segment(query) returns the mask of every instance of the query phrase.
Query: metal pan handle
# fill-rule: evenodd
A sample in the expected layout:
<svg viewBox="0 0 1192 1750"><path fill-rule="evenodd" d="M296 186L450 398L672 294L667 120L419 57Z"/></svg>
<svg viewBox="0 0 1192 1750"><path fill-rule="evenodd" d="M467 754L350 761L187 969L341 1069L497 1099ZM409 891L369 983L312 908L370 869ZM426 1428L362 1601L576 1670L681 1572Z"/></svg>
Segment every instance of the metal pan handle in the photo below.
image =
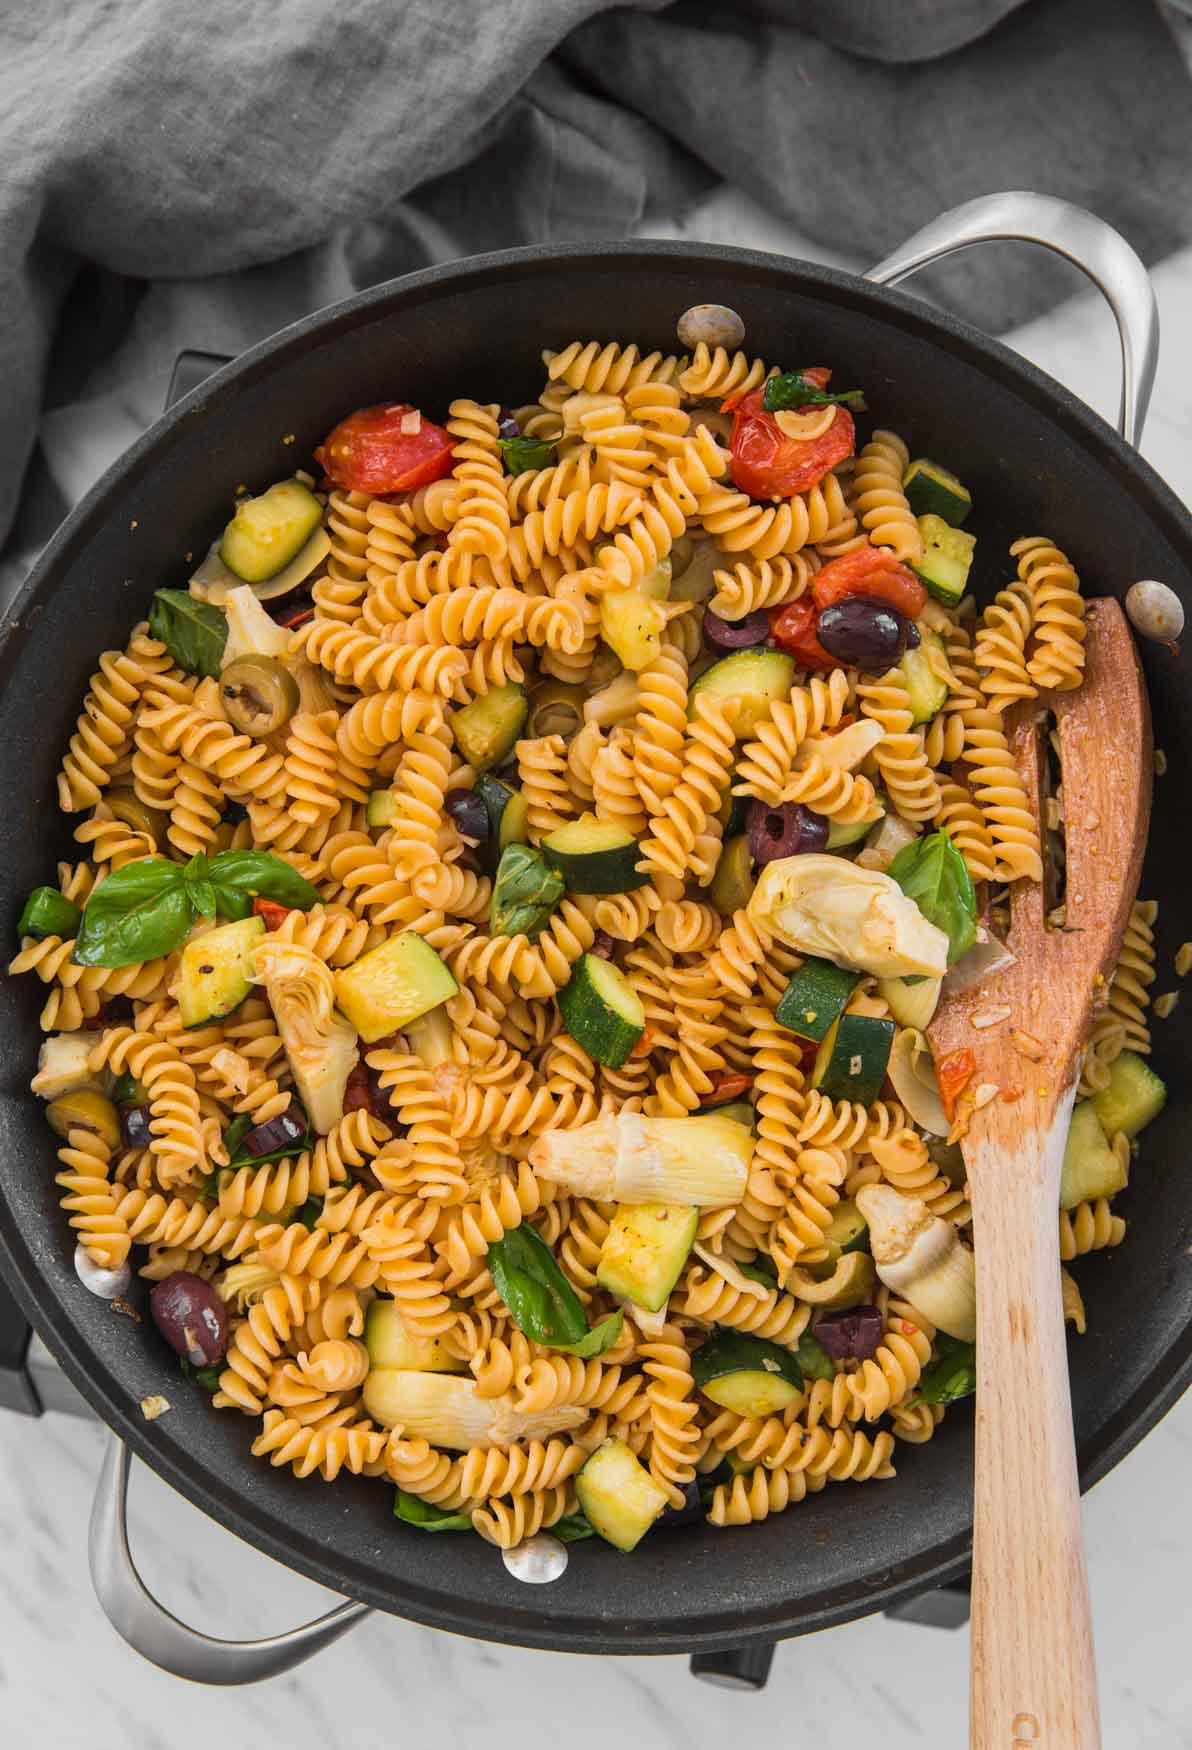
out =
<svg viewBox="0 0 1192 1750"><path fill-rule="evenodd" d="M346 1601L325 1615L288 1632L261 1639L237 1642L213 1638L184 1624L153 1597L144 1584L133 1559L128 1540L127 1497L131 1455L124 1443L113 1437L105 1453L90 1517L88 1548L90 1571L96 1597L113 1628L132 1649L162 1670L202 1684L232 1686L268 1679L293 1668L344 1635L371 1612L363 1603Z"/></svg>
<svg viewBox="0 0 1192 1750"><path fill-rule="evenodd" d="M1064 257L1083 272L1103 294L1115 317L1122 346L1122 385L1117 429L1129 444L1138 446L1150 398L1157 364L1159 327L1156 294L1144 264L1126 240L1103 220L1083 208L1051 196L1023 191L1005 191L975 198L938 216L870 270L864 277L879 286L896 285L924 267L982 242L1021 241L1036 243Z"/></svg>

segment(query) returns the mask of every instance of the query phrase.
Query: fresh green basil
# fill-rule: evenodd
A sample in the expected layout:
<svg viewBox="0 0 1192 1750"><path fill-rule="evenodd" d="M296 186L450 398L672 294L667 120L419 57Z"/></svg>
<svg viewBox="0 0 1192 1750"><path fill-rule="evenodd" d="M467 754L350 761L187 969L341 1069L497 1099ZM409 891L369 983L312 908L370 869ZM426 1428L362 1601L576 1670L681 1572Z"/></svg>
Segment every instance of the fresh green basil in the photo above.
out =
<svg viewBox="0 0 1192 1750"><path fill-rule="evenodd" d="M87 901L72 957L78 965L116 967L168 954L184 939L195 913L181 866L166 859L153 857L132 862L106 876Z"/></svg>
<svg viewBox="0 0 1192 1750"><path fill-rule="evenodd" d="M224 1150L227 1154L229 1161L236 1157L243 1138L253 1126L253 1116L248 1113L243 1113L234 1118L223 1133L222 1142Z"/></svg>
<svg viewBox="0 0 1192 1750"><path fill-rule="evenodd" d="M527 472L542 470L554 462L554 445L544 440L530 437L520 436L498 440L507 474L512 477Z"/></svg>
<svg viewBox="0 0 1192 1750"><path fill-rule="evenodd" d="M619 1308L601 1320L576 1342L558 1346L583 1360L596 1358L615 1345L620 1336L624 1319L624 1308Z"/></svg>
<svg viewBox="0 0 1192 1750"><path fill-rule="evenodd" d="M210 860L209 877L214 889L219 913L233 920L251 915L253 899L259 896L296 909L306 910L319 902L319 891L280 857L272 853L249 850L228 850Z"/></svg>
<svg viewBox="0 0 1192 1750"><path fill-rule="evenodd" d="M948 964L954 964L976 939L976 901L971 877L961 854L943 830L915 840L901 850L890 865L888 873L915 903L924 917L946 934L949 943Z"/></svg>
<svg viewBox="0 0 1192 1750"><path fill-rule="evenodd" d="M471 1514L450 1511L437 1506L399 1488L396 1490L393 1510L396 1518L404 1523L432 1532L449 1532L472 1531Z"/></svg>
<svg viewBox="0 0 1192 1750"><path fill-rule="evenodd" d="M183 1356L180 1361L181 1371L184 1377L192 1379L210 1393L214 1394L219 1389L220 1371L219 1366L194 1366Z"/></svg>
<svg viewBox="0 0 1192 1750"><path fill-rule="evenodd" d="M175 661L188 673L218 679L227 633L227 618L219 609L199 601L184 590L162 589L155 593L149 619L150 635L166 645Z"/></svg>
<svg viewBox="0 0 1192 1750"><path fill-rule="evenodd" d="M324 1206L324 1200L322 1196L312 1194L296 1211L295 1219L301 1221L310 1231L314 1231Z"/></svg>
<svg viewBox="0 0 1192 1750"><path fill-rule="evenodd" d="M836 1369L833 1362L816 1337L810 1331L805 1331L799 1339L796 1351L796 1358L805 1380L831 1380L835 1378Z"/></svg>
<svg viewBox="0 0 1192 1750"><path fill-rule="evenodd" d="M222 1170L232 1172L246 1166L254 1167L271 1164L299 1155L313 1146L315 1139L313 1133L308 1129L301 1137L279 1149L266 1154L258 1155L245 1153L230 1157L228 1167Z"/></svg>
<svg viewBox="0 0 1192 1750"><path fill-rule="evenodd" d="M841 405L857 412L867 411L864 393L859 390L836 393L826 391L807 381L802 372L791 372L774 376L768 379L765 385L762 402L763 410L771 412L816 405Z"/></svg>
<svg viewBox="0 0 1192 1750"><path fill-rule="evenodd" d="M736 1267L746 1278L770 1289L776 1289L778 1285L776 1272L772 1266L758 1259L747 1262L739 1262Z"/></svg>
<svg viewBox="0 0 1192 1750"><path fill-rule="evenodd" d="M565 892L565 880L549 868L539 852L526 845L510 844L502 853L494 882L490 912L490 934L510 936L524 934L531 942L536 940Z"/></svg>
<svg viewBox="0 0 1192 1750"><path fill-rule="evenodd" d="M944 1333L937 1333L933 1347L933 1357L921 1375L917 1397L923 1402L943 1405L973 1394L976 1389L976 1368L975 1345L952 1337Z"/></svg>
<svg viewBox="0 0 1192 1750"><path fill-rule="evenodd" d="M518 1328L540 1345L565 1350L587 1360L598 1356L617 1343L623 1324L623 1309L619 1309L589 1329L583 1305L539 1234L525 1222L491 1245L485 1259L498 1291Z"/></svg>
<svg viewBox="0 0 1192 1750"><path fill-rule="evenodd" d="M565 1515L554 1523L550 1528L551 1533L556 1536L565 1544L581 1541L596 1535L594 1529L583 1514L577 1513Z"/></svg>
<svg viewBox="0 0 1192 1750"><path fill-rule="evenodd" d="M112 1093L112 1100L118 1106L141 1104L145 1103L144 1093L131 1073L126 1070L116 1079Z"/></svg>
<svg viewBox="0 0 1192 1750"><path fill-rule="evenodd" d="M75 935L82 915L79 907L57 889L47 885L37 887L29 894L18 921L17 932L19 938L31 937L40 940L53 936L65 939Z"/></svg>

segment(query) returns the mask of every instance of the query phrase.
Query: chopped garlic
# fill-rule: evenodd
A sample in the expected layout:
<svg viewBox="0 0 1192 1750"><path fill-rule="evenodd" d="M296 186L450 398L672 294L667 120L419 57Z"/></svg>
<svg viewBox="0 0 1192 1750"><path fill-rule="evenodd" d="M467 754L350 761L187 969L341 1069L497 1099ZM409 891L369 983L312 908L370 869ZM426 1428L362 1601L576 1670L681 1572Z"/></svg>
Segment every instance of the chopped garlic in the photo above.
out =
<svg viewBox="0 0 1192 1750"><path fill-rule="evenodd" d="M1033 1036L1019 1029L1014 1029L1011 1034L1011 1040L1019 1054L1033 1061L1040 1061L1044 1054L1044 1048L1041 1042Z"/></svg>
<svg viewBox="0 0 1192 1750"><path fill-rule="evenodd" d="M990 1028L999 1024L1010 1018L1013 1009L1008 1005L1001 1005L989 1009L976 1012L970 1017L970 1025L976 1029L981 1030Z"/></svg>
<svg viewBox="0 0 1192 1750"><path fill-rule="evenodd" d="M419 410L412 410L403 414L400 421L400 430L403 435L415 435L420 432L422 420Z"/></svg>
<svg viewBox="0 0 1192 1750"><path fill-rule="evenodd" d="M159 1394L146 1396L140 1400L141 1413L146 1421L153 1421L170 1410L171 1405L168 1399Z"/></svg>
<svg viewBox="0 0 1192 1750"><path fill-rule="evenodd" d="M974 1110L980 1110L998 1096L999 1084L991 1083L982 1083L976 1089L974 1095Z"/></svg>
<svg viewBox="0 0 1192 1750"><path fill-rule="evenodd" d="M230 1048L222 1047L211 1055L211 1067L233 1087L238 1094L247 1093L252 1072L250 1063L244 1055Z"/></svg>

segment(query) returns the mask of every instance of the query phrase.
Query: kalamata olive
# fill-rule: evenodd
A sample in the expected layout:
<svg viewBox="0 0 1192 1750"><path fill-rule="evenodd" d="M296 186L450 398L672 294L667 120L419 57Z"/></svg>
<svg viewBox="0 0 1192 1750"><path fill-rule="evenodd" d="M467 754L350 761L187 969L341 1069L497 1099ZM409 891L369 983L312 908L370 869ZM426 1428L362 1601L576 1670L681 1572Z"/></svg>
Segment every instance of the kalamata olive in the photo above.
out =
<svg viewBox="0 0 1192 1750"><path fill-rule="evenodd" d="M242 1139L240 1147L247 1155L258 1156L274 1153L299 1141L306 1135L308 1127L305 1115L295 1102L285 1111L248 1131Z"/></svg>
<svg viewBox="0 0 1192 1750"><path fill-rule="evenodd" d="M223 1358L227 1347L228 1313L225 1304L210 1284L193 1272L177 1271L155 1284L150 1296L150 1309L156 1326L167 1343L194 1367L215 1365Z"/></svg>
<svg viewBox="0 0 1192 1750"><path fill-rule="evenodd" d="M1145 637L1162 642L1169 642L1178 639L1183 630L1185 619L1183 606L1175 591L1160 581L1147 579L1135 581L1126 592L1125 603L1127 614L1135 628Z"/></svg>
<svg viewBox="0 0 1192 1750"><path fill-rule="evenodd" d="M399 1122L388 1092L381 1086L380 1072L359 1060L350 1073L346 1084L343 1105L345 1114L361 1108L367 1109L371 1116L385 1123L398 1135L405 1135L407 1127Z"/></svg>
<svg viewBox="0 0 1192 1750"><path fill-rule="evenodd" d="M770 627L768 615L763 609L746 615L738 621L728 621L707 607L703 617L703 631L708 641L719 648L735 650L764 643L769 635Z"/></svg>
<svg viewBox="0 0 1192 1750"><path fill-rule="evenodd" d="M747 821L748 848L756 864L763 865L775 860L823 850L828 838L829 823L827 818L801 804L787 803L774 807L756 799L750 806Z"/></svg>
<svg viewBox="0 0 1192 1750"><path fill-rule="evenodd" d="M683 1486L684 1501L682 1506L673 1506L666 1508L660 1516L657 1522L660 1528L677 1527L705 1520L707 1509L700 1501L699 1484L698 1479L694 1479Z"/></svg>
<svg viewBox="0 0 1192 1750"><path fill-rule="evenodd" d="M875 598L855 594L820 611L816 626L816 634L822 646L842 663L869 671L883 672L897 663L907 647L909 620L895 609Z"/></svg>
<svg viewBox="0 0 1192 1750"><path fill-rule="evenodd" d="M477 842L484 841L489 835L489 820L487 808L481 795L474 790L464 789L455 789L448 792L444 799L445 810L462 836Z"/></svg>
<svg viewBox="0 0 1192 1750"><path fill-rule="evenodd" d="M509 440L518 438L521 434L516 420L507 408L501 408L498 424L498 436L502 439Z"/></svg>
<svg viewBox="0 0 1192 1750"><path fill-rule="evenodd" d="M144 1104L133 1104L124 1107L121 1111L120 1118L121 1140L125 1148L147 1149L152 1141L152 1132L150 1124L151 1110L149 1106Z"/></svg>
<svg viewBox="0 0 1192 1750"><path fill-rule="evenodd" d="M117 995L106 1000L89 1022L89 1027L100 1031L114 1026L129 1024L135 1019L135 1012L131 999L124 995Z"/></svg>
<svg viewBox="0 0 1192 1750"><path fill-rule="evenodd" d="M865 1360L873 1357L880 1345L883 1333L882 1314L873 1305L865 1305L825 1314L814 1324L813 1333L827 1354L834 1360L858 1359Z"/></svg>
<svg viewBox="0 0 1192 1750"><path fill-rule="evenodd" d="M234 728L255 736L271 734L284 727L299 707L299 691L295 678L278 659L266 655L253 654L237 658L220 672L220 695L227 718Z"/></svg>
<svg viewBox="0 0 1192 1750"><path fill-rule="evenodd" d="M677 321L677 335L682 347L692 350L701 343L711 349L722 347L731 350L740 347L745 337L745 325L740 315L729 307L713 303L706 303L693 306L684 311Z"/></svg>
<svg viewBox="0 0 1192 1750"><path fill-rule="evenodd" d="M615 947L614 938L604 930L597 930L590 952L599 957L609 960L613 958Z"/></svg>
<svg viewBox="0 0 1192 1750"><path fill-rule="evenodd" d="M246 805L236 800L225 800L220 818L222 823L236 826L249 818Z"/></svg>

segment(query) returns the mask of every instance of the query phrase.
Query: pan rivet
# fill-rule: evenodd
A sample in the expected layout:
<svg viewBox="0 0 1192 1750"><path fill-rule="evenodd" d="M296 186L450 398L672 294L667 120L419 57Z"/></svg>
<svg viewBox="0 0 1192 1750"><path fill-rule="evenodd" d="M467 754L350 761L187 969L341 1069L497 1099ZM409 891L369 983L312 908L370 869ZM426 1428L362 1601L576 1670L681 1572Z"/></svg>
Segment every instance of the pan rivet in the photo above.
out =
<svg viewBox="0 0 1192 1750"><path fill-rule="evenodd" d="M113 1300L125 1296L131 1281L131 1270L127 1263L112 1271L97 1264L90 1256L83 1245L79 1244L75 1247L74 1260L75 1271L81 1283L92 1293L105 1300Z"/></svg>
<svg viewBox="0 0 1192 1750"><path fill-rule="evenodd" d="M1185 619L1182 603L1174 591L1164 583L1153 580L1140 580L1131 585L1125 597L1126 611L1133 625L1143 636L1157 641L1168 642L1178 638L1183 630Z"/></svg>
<svg viewBox="0 0 1192 1750"><path fill-rule="evenodd" d="M680 317L677 324L678 339L684 348L692 350L701 343L711 349L722 347L730 350L740 347L745 337L745 325L740 315L729 307L708 303L690 307Z"/></svg>
<svg viewBox="0 0 1192 1750"><path fill-rule="evenodd" d="M561 1541L548 1533L542 1532L526 1539L514 1547L503 1551L502 1558L507 1571L519 1582L535 1585L553 1582L562 1576L568 1564L568 1551Z"/></svg>

